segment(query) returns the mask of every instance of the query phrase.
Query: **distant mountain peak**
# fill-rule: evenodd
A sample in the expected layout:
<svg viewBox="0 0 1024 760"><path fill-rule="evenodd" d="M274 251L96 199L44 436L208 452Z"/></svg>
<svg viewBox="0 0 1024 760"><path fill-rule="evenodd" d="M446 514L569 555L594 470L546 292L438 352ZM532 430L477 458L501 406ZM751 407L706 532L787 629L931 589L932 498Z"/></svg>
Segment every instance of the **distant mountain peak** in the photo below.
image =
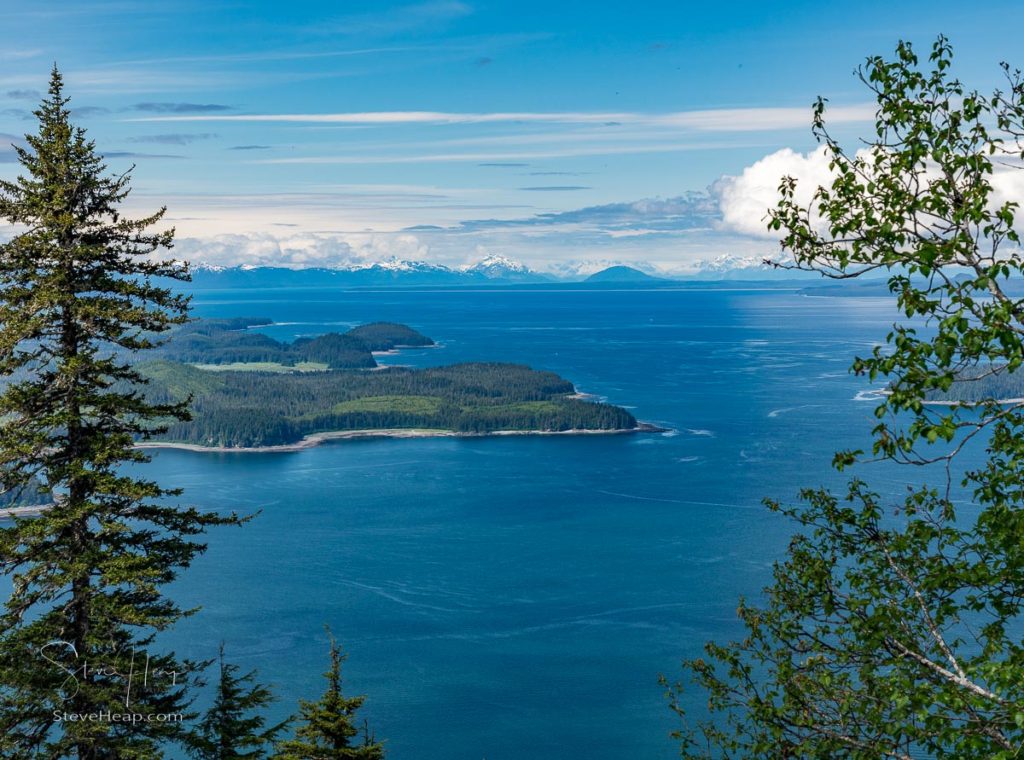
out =
<svg viewBox="0 0 1024 760"><path fill-rule="evenodd" d="M518 261L502 255L492 254L482 260L462 268L466 273L479 274L491 279L515 275L527 275L532 273L529 267Z"/></svg>
<svg viewBox="0 0 1024 760"><path fill-rule="evenodd" d="M399 273L412 272L451 272L452 270L447 266L420 261L408 260L393 257L379 261L353 266L353 271L373 269Z"/></svg>
<svg viewBox="0 0 1024 760"><path fill-rule="evenodd" d="M646 273L636 268L624 265L614 265L594 273L587 277L586 282L634 282L657 281L662 279Z"/></svg>

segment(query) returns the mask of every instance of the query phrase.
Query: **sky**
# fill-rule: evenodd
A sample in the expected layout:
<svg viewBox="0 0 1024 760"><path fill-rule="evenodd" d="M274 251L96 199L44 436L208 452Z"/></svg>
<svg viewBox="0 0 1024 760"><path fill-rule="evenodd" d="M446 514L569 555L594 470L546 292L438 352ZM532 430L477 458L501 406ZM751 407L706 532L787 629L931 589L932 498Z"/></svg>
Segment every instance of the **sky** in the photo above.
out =
<svg viewBox="0 0 1024 760"><path fill-rule="evenodd" d="M819 94L829 98L829 124L836 135L852 144L872 127L873 104L853 71L870 54L890 54L899 39L911 40L923 53L940 32L952 39L959 78L982 89L999 85L1002 59L1021 66L1016 3L991 2L982 9L962 2L682 2L433 0L402 2L151 0L6 1L0 28L0 177L11 178L19 171L11 146L34 127L32 114L55 62L64 74L75 121L85 127L114 172L135 166L130 211L144 213L164 205L177 232L177 255L220 265L348 266L395 258L464 266L492 255L508 256L541 271L584 272L622 262L661 272L682 272L721 256L760 257L777 251L762 222L782 172L815 177L822 167L810 131L811 105Z"/></svg>

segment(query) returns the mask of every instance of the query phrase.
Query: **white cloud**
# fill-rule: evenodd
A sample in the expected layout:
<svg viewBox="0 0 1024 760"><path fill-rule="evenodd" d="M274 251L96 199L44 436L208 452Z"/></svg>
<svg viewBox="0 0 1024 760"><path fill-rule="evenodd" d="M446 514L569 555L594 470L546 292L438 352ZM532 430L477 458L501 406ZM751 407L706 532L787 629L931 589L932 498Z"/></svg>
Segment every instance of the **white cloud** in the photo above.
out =
<svg viewBox="0 0 1024 760"><path fill-rule="evenodd" d="M820 148L804 155L788 148L777 151L746 167L740 175L722 177L714 187L719 203L722 229L761 238L778 238L777 233L770 232L767 227L769 211L775 208L780 197L779 186L783 177L791 177L797 180L795 200L801 207L809 207L818 188L830 186L834 176L829 167L829 156L825 148ZM993 211L1007 201L1024 202L1024 164L1018 161L1002 161L996 163L989 179L993 189L989 205ZM925 181L939 178L938 168L930 166L923 176ZM1024 229L1024 215L1018 214L1017 229ZM861 149L855 156L862 159L868 155L867 149Z"/></svg>
<svg viewBox="0 0 1024 760"><path fill-rule="evenodd" d="M796 201L805 206L809 203L818 187L830 184L829 158L824 147L806 154L802 154L787 148L775 152L746 167L739 176L722 178L716 186L722 217L722 227L742 234L770 238L775 236L767 227L769 210L776 207L779 197L779 186L783 177L794 177L797 181Z"/></svg>
<svg viewBox="0 0 1024 760"><path fill-rule="evenodd" d="M430 254L428 246L411 234L356 234L336 235L305 233L290 234L252 233L218 235L202 238L185 238L177 240L173 252L174 257L198 263L226 266L270 266L296 268L323 267L327 268L364 265L393 258L415 260L428 259Z"/></svg>
<svg viewBox="0 0 1024 760"><path fill-rule="evenodd" d="M996 208L1010 200L1024 205L1024 166L1018 161L1002 162L996 165L995 169L990 179L993 189L991 207ZM1024 214L1018 210L1016 227L1021 228L1024 224Z"/></svg>
<svg viewBox="0 0 1024 760"><path fill-rule="evenodd" d="M330 164L365 165L443 163L472 162L519 162L532 160L613 155L631 155L682 152L745 147L734 143L712 142L689 142L681 143L649 142L637 145L621 144L573 148L561 148L545 150L529 150L513 152L445 153L410 155L359 155L309 156L289 158L258 160L251 163L273 165L306 164L317 165Z"/></svg>
<svg viewBox="0 0 1024 760"><path fill-rule="evenodd" d="M346 124L473 124L498 123L626 124L677 128L709 132L748 132L790 129L806 129L810 123L812 110L808 107L773 107L763 108L718 109L664 113L610 112L477 112L399 111L324 113L200 115L144 117L132 121L195 121L317 123ZM828 115L830 124L866 122L874 118L874 105L863 104L829 109Z"/></svg>
<svg viewBox="0 0 1024 760"><path fill-rule="evenodd" d="M304 33L367 37L386 37L434 27L469 15L473 12L470 6L457 0L430 0L426 2L395 7L385 11L351 15L320 22L316 26L305 28Z"/></svg>
<svg viewBox="0 0 1024 760"><path fill-rule="evenodd" d="M22 60L37 57L42 54L43 50L38 48L26 49L17 49L7 48L0 51L0 60Z"/></svg>

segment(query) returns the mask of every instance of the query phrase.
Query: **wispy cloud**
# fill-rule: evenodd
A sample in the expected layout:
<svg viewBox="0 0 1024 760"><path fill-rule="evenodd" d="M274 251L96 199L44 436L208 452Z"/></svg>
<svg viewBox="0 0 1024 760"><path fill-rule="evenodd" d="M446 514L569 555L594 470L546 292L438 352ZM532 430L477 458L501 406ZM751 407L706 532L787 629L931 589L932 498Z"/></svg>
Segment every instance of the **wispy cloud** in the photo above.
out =
<svg viewBox="0 0 1024 760"><path fill-rule="evenodd" d="M24 60L37 57L43 53L43 49L35 48L27 49L5 48L0 50L0 60Z"/></svg>
<svg viewBox="0 0 1024 760"><path fill-rule="evenodd" d="M151 143L169 145L187 145L194 142L215 139L218 135L211 133L171 133L169 134L163 134L139 136L128 138L130 142L139 143Z"/></svg>
<svg viewBox="0 0 1024 760"><path fill-rule="evenodd" d="M454 20L470 15L473 11L470 6L457 0L431 0L425 2L391 8L383 11L335 17L308 29L307 33L368 37L385 37L405 33L413 33L424 30L428 31L445 25Z"/></svg>
<svg viewBox="0 0 1024 760"><path fill-rule="evenodd" d="M5 93L7 98L22 100L30 100L35 101L40 99L41 93L35 89L12 89Z"/></svg>
<svg viewBox="0 0 1024 760"><path fill-rule="evenodd" d="M248 145L242 145L230 146L227 150L238 151L250 151L269 150L273 146L266 145L250 144Z"/></svg>
<svg viewBox="0 0 1024 760"><path fill-rule="evenodd" d="M528 163L516 162L484 162L477 165L481 167L506 168L517 168L530 166Z"/></svg>
<svg viewBox="0 0 1024 760"><path fill-rule="evenodd" d="M21 143L21 139L15 135L0 133L0 163L14 163L18 161L18 157L15 151L14 145Z"/></svg>
<svg viewBox="0 0 1024 760"><path fill-rule="evenodd" d="M168 114L205 114L233 110L233 107L227 105L208 103L204 104L184 102L140 102L131 106L132 110L149 113ZM163 120L172 120L177 117L169 117ZM183 117L193 119L202 117ZM149 120L161 120L156 117Z"/></svg>
<svg viewBox="0 0 1024 760"><path fill-rule="evenodd" d="M552 192L575 191L592 189L588 186L562 185L560 186L540 186L522 187L518 189L522 191L541 192Z"/></svg>
<svg viewBox="0 0 1024 760"><path fill-rule="evenodd" d="M531 227L588 228L606 233L641 230L666 232L708 227L722 217L717 196L708 192L692 192L687 194L670 198L653 198L583 207L566 211L544 213L517 219L485 219L464 221L455 227L447 228L448 231L479 231Z"/></svg>
<svg viewBox="0 0 1024 760"><path fill-rule="evenodd" d="M184 159L186 156L173 154L156 154L127 151L107 151L103 154L105 158L135 158L158 159Z"/></svg>
<svg viewBox="0 0 1024 760"><path fill-rule="evenodd" d="M104 107L92 106L84 106L80 107L75 107L71 109L74 116L84 118L106 115L110 113L110 109Z"/></svg>
<svg viewBox="0 0 1024 760"><path fill-rule="evenodd" d="M220 53L204 55L174 56L116 61L109 65L120 67L146 65L184 64L197 63L221 63L225 64L282 61L302 61L367 56L395 53L415 53L451 49L450 45L423 44L421 45L397 45L326 50L298 50L294 49L262 50L240 53Z"/></svg>
<svg viewBox="0 0 1024 760"><path fill-rule="evenodd" d="M195 115L143 117L138 121L201 121L363 124L456 124L517 123L537 123L635 125L681 128L697 131L726 132L748 132L806 128L809 122L810 109L806 107L755 107L751 108L699 110L663 113L617 112L474 112L398 111L330 113ZM873 103L830 108L826 115L831 124L859 123L873 120L876 107Z"/></svg>
<svg viewBox="0 0 1024 760"><path fill-rule="evenodd" d="M172 4L150 3L139 3L132 0L122 0L101 2L94 0L88 2L84 1L77 3L43 3L25 4L25 8L10 9L9 16L31 19L65 18L69 16L116 16L121 17L127 14L144 15L168 15L178 13L193 12L206 5L205 3L179 1ZM25 51L25 54L38 55L44 51Z"/></svg>
<svg viewBox="0 0 1024 760"><path fill-rule="evenodd" d="M762 147L759 145L739 145L734 142L651 142L644 144L618 144L507 153L436 153L413 155L366 155L324 155L260 160L254 163L267 164L327 164L362 165L451 163L468 162L506 162L591 156L622 155L686 152L700 150L733 149L740 147Z"/></svg>
<svg viewBox="0 0 1024 760"><path fill-rule="evenodd" d="M89 69L70 69L65 72L69 92L79 93L86 92L105 94L123 95L131 93L150 96L157 92L191 92L238 86L242 79L240 75L209 71L192 72L173 69L169 67L135 68L121 68L106 66L99 66ZM34 78L32 84L38 83L38 78Z"/></svg>

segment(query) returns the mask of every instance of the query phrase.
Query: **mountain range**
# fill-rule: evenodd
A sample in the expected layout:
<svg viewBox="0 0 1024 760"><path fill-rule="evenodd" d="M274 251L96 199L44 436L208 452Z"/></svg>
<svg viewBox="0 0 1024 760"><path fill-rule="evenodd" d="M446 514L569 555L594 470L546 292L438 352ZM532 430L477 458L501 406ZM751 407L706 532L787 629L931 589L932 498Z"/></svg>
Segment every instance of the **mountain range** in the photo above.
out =
<svg viewBox="0 0 1024 760"><path fill-rule="evenodd" d="M779 270L754 257L721 256L695 262L686 269L673 272L661 272L647 264L629 265L617 262L574 262L561 264L556 273L539 272L516 260L500 255L491 255L473 264L457 268L426 262L393 258L371 263L334 268L292 268L245 265L233 268L199 263L193 267L193 289L207 289L248 287L349 287L499 285L558 283L618 284L665 286L690 280L705 281L767 281L790 280L807 273Z"/></svg>

